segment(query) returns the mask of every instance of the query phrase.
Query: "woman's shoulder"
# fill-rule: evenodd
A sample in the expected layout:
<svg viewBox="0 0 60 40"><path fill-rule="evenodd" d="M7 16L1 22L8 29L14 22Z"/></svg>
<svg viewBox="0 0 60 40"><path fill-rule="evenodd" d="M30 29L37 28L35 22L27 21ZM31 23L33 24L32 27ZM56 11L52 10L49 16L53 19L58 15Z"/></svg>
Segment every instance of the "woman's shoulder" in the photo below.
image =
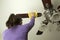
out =
<svg viewBox="0 0 60 40"><path fill-rule="evenodd" d="M3 34L7 32L9 30L7 29L6 28L3 32Z"/></svg>
<svg viewBox="0 0 60 40"><path fill-rule="evenodd" d="M3 31L2 33L3 37L7 32L8 29L7 29Z"/></svg>

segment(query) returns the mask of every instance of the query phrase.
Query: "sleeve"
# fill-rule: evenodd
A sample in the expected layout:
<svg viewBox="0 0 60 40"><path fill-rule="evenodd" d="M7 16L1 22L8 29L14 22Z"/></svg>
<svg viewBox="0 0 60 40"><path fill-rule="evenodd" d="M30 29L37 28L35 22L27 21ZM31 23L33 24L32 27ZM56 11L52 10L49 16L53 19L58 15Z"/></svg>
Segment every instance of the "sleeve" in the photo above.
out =
<svg viewBox="0 0 60 40"><path fill-rule="evenodd" d="M34 25L35 21L35 17L32 17L29 23L28 23L23 26L24 30L29 31Z"/></svg>

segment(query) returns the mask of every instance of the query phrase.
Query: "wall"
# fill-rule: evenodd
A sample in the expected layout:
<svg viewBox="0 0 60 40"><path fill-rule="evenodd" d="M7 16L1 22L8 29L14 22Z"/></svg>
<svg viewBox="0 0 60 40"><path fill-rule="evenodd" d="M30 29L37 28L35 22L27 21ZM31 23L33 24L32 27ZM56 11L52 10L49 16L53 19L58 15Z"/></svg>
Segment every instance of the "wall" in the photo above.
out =
<svg viewBox="0 0 60 40"><path fill-rule="evenodd" d="M29 11L34 11L34 10L37 10L39 12L43 13L44 9L43 9L43 6L41 0L0 0L0 40L2 40L2 33L5 29L7 29L5 23L11 13L15 13L16 15L17 13L24 13ZM43 21L44 17L43 16L35 19L37 21L35 22L35 26L31 29L31 31L29 32L29 34L28 34L28 40L60 40L59 36L60 37L60 32L57 32L57 31L51 31L52 32L48 31L49 30L49 27L46 29L46 31L44 31L44 33L42 35L36 35L37 32L39 28L41 26L41 24L40 25L41 21ZM23 24L28 23L29 21L28 17L27 19L23 19ZM54 4L55 7L57 3L59 4L58 2L60 1L58 0L58 2L57 2L57 0L54 0L52 2ZM54 26L52 26L52 24L49 25L47 25L50 26L52 29L53 30L53 28L55 28L57 26L54 24ZM52 28L52 27L54 27ZM55 2L54 2L55 1ZM57 3L56 2L57 2ZM56 3L56 4L55 3ZM28 20L27 19L28 19Z"/></svg>

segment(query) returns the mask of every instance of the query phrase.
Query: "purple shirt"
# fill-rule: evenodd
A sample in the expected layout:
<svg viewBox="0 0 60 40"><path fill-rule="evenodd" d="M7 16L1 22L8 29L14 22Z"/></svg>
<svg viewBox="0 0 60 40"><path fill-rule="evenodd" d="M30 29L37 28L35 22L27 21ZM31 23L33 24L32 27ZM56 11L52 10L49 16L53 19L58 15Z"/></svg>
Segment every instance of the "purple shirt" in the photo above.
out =
<svg viewBox="0 0 60 40"><path fill-rule="evenodd" d="M31 21L28 23L24 25L18 25L9 29L5 30L3 34L3 40L29 40L27 39L28 37L28 33L33 26L34 26L35 19L36 18L32 17Z"/></svg>

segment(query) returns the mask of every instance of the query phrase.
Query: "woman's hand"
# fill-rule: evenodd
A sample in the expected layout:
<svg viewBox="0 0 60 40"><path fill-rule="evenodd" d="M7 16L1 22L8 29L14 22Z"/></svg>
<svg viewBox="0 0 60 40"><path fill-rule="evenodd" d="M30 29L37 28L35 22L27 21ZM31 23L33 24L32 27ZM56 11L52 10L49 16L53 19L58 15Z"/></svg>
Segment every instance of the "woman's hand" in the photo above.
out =
<svg viewBox="0 0 60 40"><path fill-rule="evenodd" d="M35 12L32 12L28 13L28 15L31 20L32 17L36 17L36 13Z"/></svg>
<svg viewBox="0 0 60 40"><path fill-rule="evenodd" d="M35 18L35 12L31 12L31 17L33 17L34 16Z"/></svg>

